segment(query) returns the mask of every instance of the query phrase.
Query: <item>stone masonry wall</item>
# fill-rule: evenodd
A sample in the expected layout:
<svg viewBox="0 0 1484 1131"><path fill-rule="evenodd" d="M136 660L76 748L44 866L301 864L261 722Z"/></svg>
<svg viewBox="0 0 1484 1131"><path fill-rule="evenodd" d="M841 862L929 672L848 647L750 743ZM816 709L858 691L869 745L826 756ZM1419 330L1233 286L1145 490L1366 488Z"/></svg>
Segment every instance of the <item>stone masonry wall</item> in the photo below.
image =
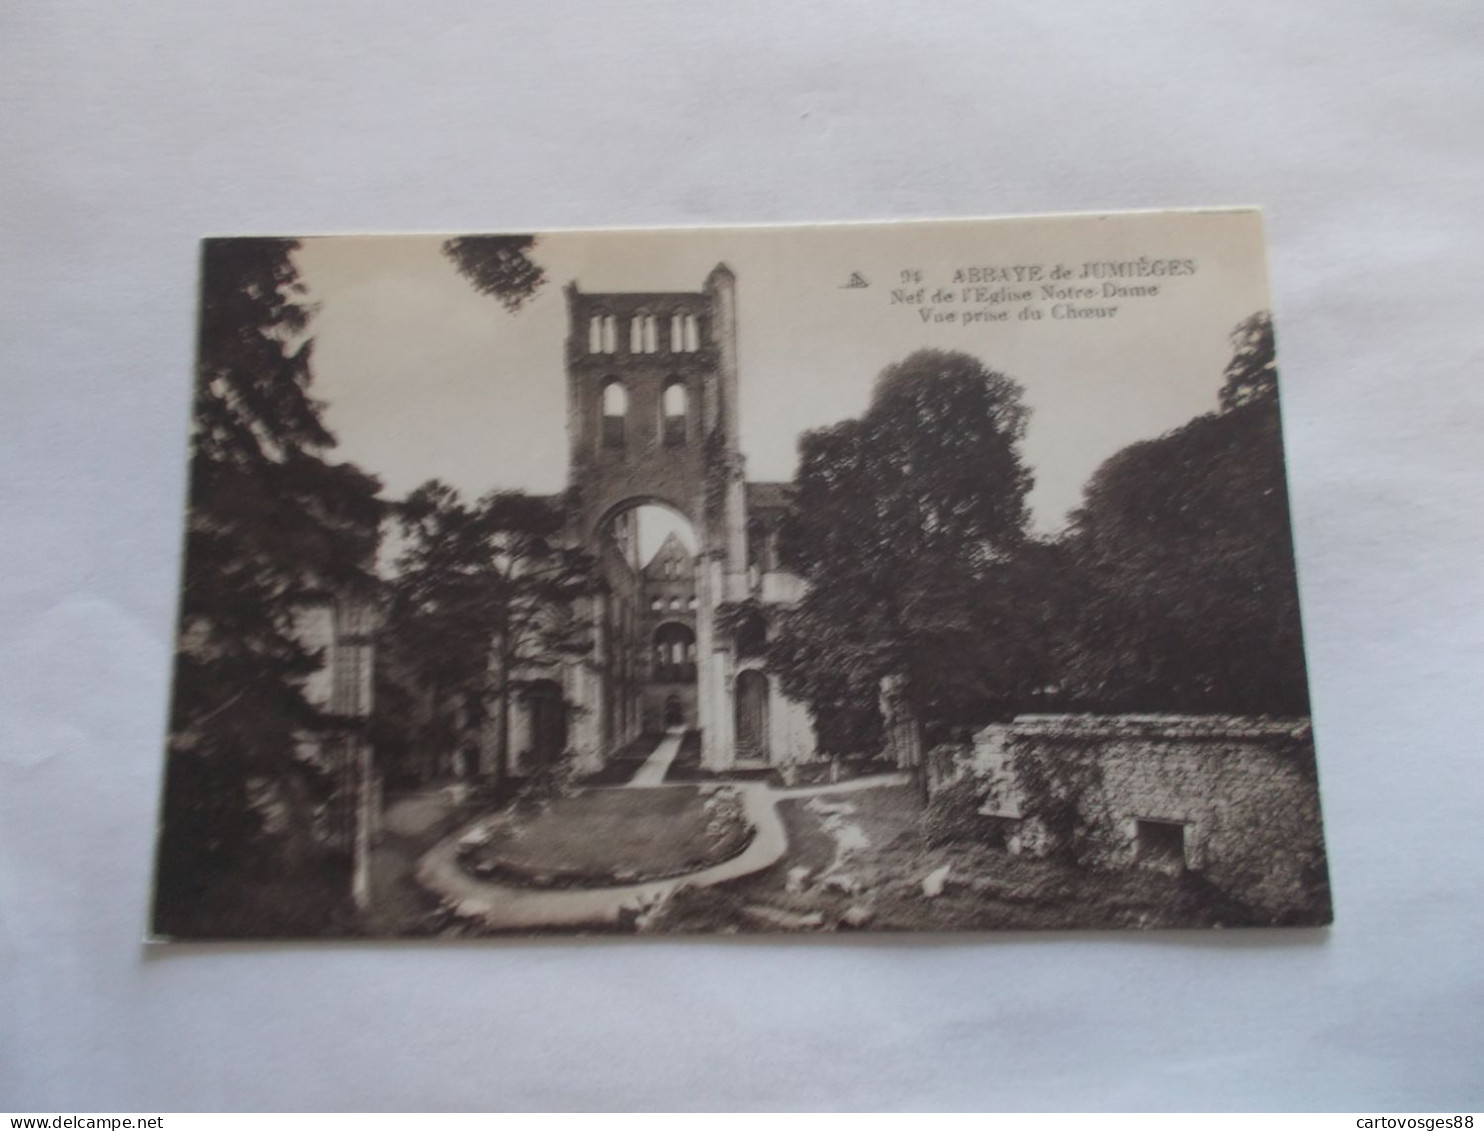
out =
<svg viewBox="0 0 1484 1131"><path fill-rule="evenodd" d="M1267 918L1314 917L1316 900L1324 900L1325 861L1311 730L1307 720L1264 720L1226 716L1060 716L1024 716L978 733L973 744L949 758L934 752L940 783L970 774L983 784L986 814L1006 818L1011 849L1041 855L1062 848L1084 865L1098 868L1171 867L1170 841L1157 853L1151 834L1174 838L1173 866L1178 869L1183 841L1183 869L1196 873ZM1065 828L1067 813L1075 812L1075 829Z"/></svg>

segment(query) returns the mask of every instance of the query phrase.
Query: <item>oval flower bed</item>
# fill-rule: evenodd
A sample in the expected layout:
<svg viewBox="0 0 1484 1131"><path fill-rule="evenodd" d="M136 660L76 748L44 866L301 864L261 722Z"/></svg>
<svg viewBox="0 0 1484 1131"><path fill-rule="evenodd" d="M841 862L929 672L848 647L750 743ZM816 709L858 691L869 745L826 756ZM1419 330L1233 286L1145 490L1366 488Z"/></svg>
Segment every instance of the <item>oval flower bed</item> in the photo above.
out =
<svg viewBox="0 0 1484 1131"><path fill-rule="evenodd" d="M666 787L651 789L593 789L557 800L537 816L513 819L495 829L485 841L464 847L459 854L460 867L476 878L525 887L553 890L624 885L676 877L719 864L743 852L755 831L744 819L739 796L728 787Z"/></svg>

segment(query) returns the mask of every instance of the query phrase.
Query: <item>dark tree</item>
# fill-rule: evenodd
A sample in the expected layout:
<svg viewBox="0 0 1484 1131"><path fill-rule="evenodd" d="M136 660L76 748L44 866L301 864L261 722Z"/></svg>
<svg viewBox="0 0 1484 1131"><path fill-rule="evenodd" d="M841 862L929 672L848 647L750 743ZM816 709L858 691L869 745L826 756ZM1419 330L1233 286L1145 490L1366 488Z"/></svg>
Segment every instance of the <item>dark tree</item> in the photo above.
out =
<svg viewBox="0 0 1484 1131"><path fill-rule="evenodd" d="M441 246L443 252L477 291L497 298L510 312L515 312L536 293L545 280L544 270L530 258L528 254L535 244L537 237L526 235L475 235L450 238Z"/></svg>
<svg viewBox="0 0 1484 1131"><path fill-rule="evenodd" d="M919 720L931 727L971 723L1020 695L1030 674L1010 661L1022 632L1001 593L1025 538L1031 477L1019 453L1027 417L1018 384L966 354L923 350L882 372L865 415L803 436L792 510L781 532L783 561L811 582L807 594L781 621L770 656L788 691L820 712L872 705L883 677L895 677Z"/></svg>
<svg viewBox="0 0 1484 1131"><path fill-rule="evenodd" d="M292 262L294 241L223 238L203 245L201 315L191 447L185 558L157 894L157 927L168 932L182 925L170 918L190 909L216 881L245 867L266 867L263 808L250 793L276 792L278 803L311 805L322 782L314 766L298 755L299 739L333 724L304 695L304 680L319 668L322 656L305 645L295 626L305 607L337 594L370 594L381 510L377 482L351 465L327 459L334 442L310 393L312 344L305 336L311 314ZM293 822L275 842L286 867L305 856L308 819Z"/></svg>
<svg viewBox="0 0 1484 1131"><path fill-rule="evenodd" d="M1224 372L1225 381L1220 394L1220 405L1223 411L1258 402L1277 402L1277 375L1274 333L1270 313L1263 311L1252 315L1239 324L1231 336L1234 353Z"/></svg>
<svg viewBox="0 0 1484 1131"><path fill-rule="evenodd" d="M398 780L418 780L447 771L458 756L471 757L488 708L491 625L478 617L462 622L456 609L486 599L487 563L481 512L484 504L466 505L452 489L432 481L413 493L398 512L409 541L401 563L404 571L379 642L379 702L398 708L378 711L373 728L388 771ZM440 250L477 292L496 298L511 313L518 312L546 281L543 269L530 257L537 238L529 235L468 235L445 239Z"/></svg>
<svg viewBox="0 0 1484 1131"><path fill-rule="evenodd" d="M497 791L503 789L510 773L510 711L514 695L531 679L563 660L584 654L590 646L590 627L574 610L592 591L592 562L586 554L563 545L564 511L560 501L514 492L494 492L470 506L442 482L430 481L412 493L398 511L406 544L399 560L390 630L398 636L398 647L422 680L464 706L466 727L478 728L492 713L498 725L492 777Z"/></svg>
<svg viewBox="0 0 1484 1131"><path fill-rule="evenodd" d="M1067 684L1082 701L1108 709L1216 711L1285 715L1307 714L1308 704L1270 328L1266 315L1257 315L1239 326L1218 413L1204 415L1160 438L1130 446L1109 459L1088 482L1083 506L1075 515L1066 548L1077 564L1077 577L1065 600L1078 610L1077 626L1067 653Z"/></svg>

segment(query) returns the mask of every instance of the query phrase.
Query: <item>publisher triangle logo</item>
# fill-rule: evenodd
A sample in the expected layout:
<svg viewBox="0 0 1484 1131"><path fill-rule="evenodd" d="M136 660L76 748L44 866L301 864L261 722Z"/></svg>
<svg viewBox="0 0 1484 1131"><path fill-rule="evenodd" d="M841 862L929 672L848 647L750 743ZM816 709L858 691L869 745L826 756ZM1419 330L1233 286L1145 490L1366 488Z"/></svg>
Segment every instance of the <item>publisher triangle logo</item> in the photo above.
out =
<svg viewBox="0 0 1484 1131"><path fill-rule="evenodd" d="M843 284L841 289L852 289L865 288L871 285L860 272L852 272L848 280Z"/></svg>

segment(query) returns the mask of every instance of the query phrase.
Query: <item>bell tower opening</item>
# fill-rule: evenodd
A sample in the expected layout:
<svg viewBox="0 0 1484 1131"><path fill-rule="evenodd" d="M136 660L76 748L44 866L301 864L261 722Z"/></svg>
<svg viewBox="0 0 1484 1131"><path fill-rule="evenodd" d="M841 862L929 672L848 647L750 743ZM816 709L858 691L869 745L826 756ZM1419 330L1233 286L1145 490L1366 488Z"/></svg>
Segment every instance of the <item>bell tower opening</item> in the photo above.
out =
<svg viewBox="0 0 1484 1131"><path fill-rule="evenodd" d="M677 726L699 733L701 763L710 770L726 769L735 758L735 642L715 627L719 608L747 597L744 469L738 439L735 277L719 264L696 291L585 293L573 282L566 289L570 323L566 351L571 529L573 540L599 559L602 576L602 640L575 692L579 717L595 720L588 749L601 745L603 759L641 732L660 733Z"/></svg>
<svg viewBox="0 0 1484 1131"><path fill-rule="evenodd" d="M609 608L605 624L604 671L605 740L610 752L642 735L655 736L672 731L699 731L699 676L703 661L697 633L701 604L697 588L697 536L689 520L671 505L641 500L619 507L602 522L598 563Z"/></svg>

